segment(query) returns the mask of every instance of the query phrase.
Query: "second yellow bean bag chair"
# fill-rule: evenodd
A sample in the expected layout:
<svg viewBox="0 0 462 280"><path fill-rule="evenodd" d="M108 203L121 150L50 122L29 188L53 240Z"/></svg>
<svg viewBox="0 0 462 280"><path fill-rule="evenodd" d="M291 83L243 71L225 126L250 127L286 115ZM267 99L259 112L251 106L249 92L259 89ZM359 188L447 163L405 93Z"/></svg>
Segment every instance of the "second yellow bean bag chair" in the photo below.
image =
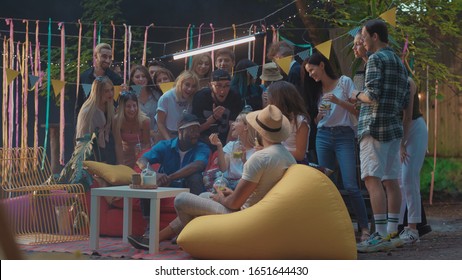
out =
<svg viewBox="0 0 462 280"><path fill-rule="evenodd" d="M352 223L346 207L335 185L321 172L305 165L293 165L286 172L283 177L262 200L250 208L230 214L202 216L195 219L186 226L178 237L177 242L183 249L194 257L202 259L357 259L355 238Z"/></svg>

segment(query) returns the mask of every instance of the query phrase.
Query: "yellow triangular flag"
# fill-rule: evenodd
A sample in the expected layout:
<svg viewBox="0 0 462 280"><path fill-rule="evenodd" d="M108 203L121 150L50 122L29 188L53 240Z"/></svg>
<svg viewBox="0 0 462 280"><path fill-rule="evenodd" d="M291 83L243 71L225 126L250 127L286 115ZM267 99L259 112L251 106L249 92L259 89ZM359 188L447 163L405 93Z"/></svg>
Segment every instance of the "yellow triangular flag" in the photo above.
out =
<svg viewBox="0 0 462 280"><path fill-rule="evenodd" d="M122 89L120 85L116 85L115 87L114 85L114 97L113 97L115 101L117 101L120 95Z"/></svg>
<svg viewBox="0 0 462 280"><path fill-rule="evenodd" d="M7 84L9 85L20 73L20 72L7 68L4 70L6 71L7 79Z"/></svg>
<svg viewBox="0 0 462 280"><path fill-rule="evenodd" d="M328 59L330 59L330 55L332 44L332 40L329 40L316 46L315 47L316 49Z"/></svg>
<svg viewBox="0 0 462 280"><path fill-rule="evenodd" d="M65 85L66 83L65 81L57 80L53 80L52 78L52 84L55 95L57 97Z"/></svg>
<svg viewBox="0 0 462 280"><path fill-rule="evenodd" d="M159 86L163 93L164 93L171 89L172 87L173 89L174 83L175 82L168 82L164 83L160 83Z"/></svg>
<svg viewBox="0 0 462 280"><path fill-rule="evenodd" d="M388 23L394 27L396 27L396 12L397 8L395 7L383 13L378 17L380 17L386 21Z"/></svg>
<svg viewBox="0 0 462 280"><path fill-rule="evenodd" d="M290 65L293 59L293 56L289 56L278 59L275 59L274 61L284 72L284 73L288 75L290 70Z"/></svg>

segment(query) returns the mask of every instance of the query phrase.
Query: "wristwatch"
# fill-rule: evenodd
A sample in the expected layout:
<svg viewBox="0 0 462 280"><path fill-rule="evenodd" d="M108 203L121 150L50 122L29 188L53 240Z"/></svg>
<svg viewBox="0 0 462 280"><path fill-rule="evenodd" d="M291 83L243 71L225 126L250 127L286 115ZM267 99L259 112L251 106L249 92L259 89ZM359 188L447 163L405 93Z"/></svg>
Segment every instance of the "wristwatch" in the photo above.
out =
<svg viewBox="0 0 462 280"><path fill-rule="evenodd" d="M361 93L359 90L358 93L356 95L356 99L358 99L358 97Z"/></svg>

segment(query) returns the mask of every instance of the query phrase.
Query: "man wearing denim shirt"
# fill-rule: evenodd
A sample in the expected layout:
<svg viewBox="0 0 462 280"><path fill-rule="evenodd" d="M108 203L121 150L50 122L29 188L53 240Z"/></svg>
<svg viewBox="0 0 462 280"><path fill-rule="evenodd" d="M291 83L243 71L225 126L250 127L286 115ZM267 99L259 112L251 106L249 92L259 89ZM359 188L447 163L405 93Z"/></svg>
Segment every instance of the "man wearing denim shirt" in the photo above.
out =
<svg viewBox="0 0 462 280"><path fill-rule="evenodd" d="M371 20L366 23L362 30L362 36L366 50L373 53L369 58L366 69L365 86L364 91L354 91L352 99L357 99L362 102L359 119L358 132L358 138L360 142L361 176L365 183L371 198L371 202L377 231L367 240L358 244L357 248L359 252L366 252L387 251L396 247L402 246L403 242L399 239L397 231L401 200L401 194L398 182L400 167L399 151L403 130L402 121L399 116L409 100L409 87L407 79L407 71L399 58L388 45L388 31L385 22L378 20Z"/></svg>

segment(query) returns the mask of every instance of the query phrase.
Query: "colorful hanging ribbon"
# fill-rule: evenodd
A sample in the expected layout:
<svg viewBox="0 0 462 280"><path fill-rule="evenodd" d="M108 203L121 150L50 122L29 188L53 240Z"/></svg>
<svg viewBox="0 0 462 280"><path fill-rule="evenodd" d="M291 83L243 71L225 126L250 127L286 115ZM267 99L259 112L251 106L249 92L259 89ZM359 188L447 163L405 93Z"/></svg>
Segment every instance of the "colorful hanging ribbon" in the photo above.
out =
<svg viewBox="0 0 462 280"><path fill-rule="evenodd" d="M200 48L201 44L201 31L204 24L203 22L199 27L198 33L197 48Z"/></svg>
<svg viewBox="0 0 462 280"><path fill-rule="evenodd" d="M193 34L195 26L196 25L192 25L191 30L190 28L189 44L189 48L190 50L194 48L193 43ZM193 59L191 55L189 58L189 66L193 65L192 64L192 59Z"/></svg>
<svg viewBox="0 0 462 280"><path fill-rule="evenodd" d="M93 50L95 49L96 45L97 29L96 25L96 21L94 21L93 39ZM93 59L93 66L95 63L95 59L94 55L92 55Z"/></svg>
<svg viewBox="0 0 462 280"><path fill-rule="evenodd" d="M261 64L265 64L266 60L266 50L267 42L267 38L266 33L263 40L263 57L262 61L263 63ZM266 27L263 23L261 26L262 28L262 32L266 32Z"/></svg>
<svg viewBox="0 0 462 280"><path fill-rule="evenodd" d="M97 43L100 44L101 40L101 34L102 26L101 21L99 21L98 26L98 38Z"/></svg>
<svg viewBox="0 0 462 280"><path fill-rule="evenodd" d="M191 24L189 24L187 28L186 35L186 40L185 51L189 50L188 49L189 39L189 33L191 26ZM187 64L188 58L186 57L184 61L184 70L187 70Z"/></svg>
<svg viewBox="0 0 462 280"><path fill-rule="evenodd" d="M128 42L127 55L128 57L127 68L128 69L127 72L129 76L131 72L131 50L132 38L131 25L129 25L128 28Z"/></svg>
<svg viewBox="0 0 462 280"><path fill-rule="evenodd" d="M235 40L237 36L236 31L236 26L233 22L232 26L233 32L233 39ZM235 44L233 47L233 52L235 52Z"/></svg>
<svg viewBox="0 0 462 280"><path fill-rule="evenodd" d="M146 66L146 58L147 44L148 32L149 28L154 26L154 24L152 23L148 26L146 26L144 38L143 57L142 55L142 65Z"/></svg>
<svg viewBox="0 0 462 280"><path fill-rule="evenodd" d="M41 78L39 78L39 80L36 85L35 87L34 100L35 108L34 133L34 150L35 152L38 148L38 118L39 102L38 98L39 92L39 86L41 83ZM40 52L39 31L39 22L37 19L36 24L35 49L35 53L34 60L35 58L34 71L34 75L39 76L40 74L39 70L41 66L40 63Z"/></svg>
<svg viewBox="0 0 462 280"><path fill-rule="evenodd" d="M114 21L111 21L111 25L113 30L112 39L112 57L114 60L114 55L115 43L115 39L116 31L115 26L113 22ZM79 19L80 29L81 27L80 21Z"/></svg>
<svg viewBox="0 0 462 280"><path fill-rule="evenodd" d="M14 117L14 86L12 82L9 86L9 93L8 118L9 123L8 126L8 131L7 135L8 143L7 148L12 148L13 146L13 139ZM14 27L13 20L11 19L5 19L6 23L6 24L10 26L10 30L9 53L9 59L10 69L14 69ZM8 62L7 64L4 65L8 65Z"/></svg>
<svg viewBox="0 0 462 280"><path fill-rule="evenodd" d="M123 61L124 67L124 74L123 81L124 79L124 84L126 84L127 70L127 47L128 33L128 29L126 24L124 23L123 25L125 29L124 46L124 57Z"/></svg>
<svg viewBox="0 0 462 280"><path fill-rule="evenodd" d="M3 74L2 95L2 136L3 134L2 142L2 146L6 148L8 148L8 112L8 89L7 91L8 86L7 82L6 69L8 67L3 67L2 70ZM8 65L8 42L5 35L3 43L3 53L4 55L2 56L3 62L2 66L3 65Z"/></svg>
<svg viewBox="0 0 462 280"><path fill-rule="evenodd" d="M19 147L19 122L20 124L19 117L19 109L20 111L19 98L20 95L19 90L19 80L17 77L15 80L15 88L16 100L15 113L16 111L15 117L16 123L15 121L16 127L15 136L15 147ZM18 40L16 47L16 66L15 70L19 72L21 72L20 66L21 58L20 47L20 43Z"/></svg>
<svg viewBox="0 0 462 280"><path fill-rule="evenodd" d="M51 29L51 18L49 18L48 31L47 57L47 96L46 111L45 132L44 147L42 159L42 170L44 167L45 161L44 163L48 143L49 123L49 114L50 104L51 82L51 36L52 38Z"/></svg>
<svg viewBox="0 0 462 280"><path fill-rule="evenodd" d="M277 42L278 38L276 28L275 29L274 25L271 25L272 33L273 35L272 39L272 43L273 43Z"/></svg>
<svg viewBox="0 0 462 280"><path fill-rule="evenodd" d="M25 42L23 45L23 59L22 64L23 62L22 71L23 71L22 75L23 89L22 93L23 99L22 132L21 143L21 147L24 149L28 147L28 142L27 144L28 136L28 111L27 107L28 101L28 82L29 78L28 69L28 58L30 54L29 51L29 24L28 20L22 20L26 25Z"/></svg>
<svg viewBox="0 0 462 280"><path fill-rule="evenodd" d="M252 57L251 56L251 50L252 42L249 42L248 45L248 58L250 61ZM248 31L248 35L250 36L252 31L252 29L254 25L253 24L249 27ZM253 59L252 60L253 62Z"/></svg>
<svg viewBox="0 0 462 280"><path fill-rule="evenodd" d="M65 141L65 87L63 86L60 93L60 147L59 160L60 164L64 166L65 162L64 163ZM59 22L58 25L61 32L61 67L60 80L65 82L65 27L63 22ZM98 35L98 41L100 36Z"/></svg>
<svg viewBox="0 0 462 280"><path fill-rule="evenodd" d="M215 40L215 30L212 23L209 24L209 25L212 31L212 40L211 44L213 45ZM214 57L214 51L211 52L212 64L212 72L215 68Z"/></svg>
<svg viewBox="0 0 462 280"><path fill-rule="evenodd" d="M254 61L255 57L255 42L256 41L252 42L252 61ZM254 34L256 34L257 27L255 24L253 27Z"/></svg>

